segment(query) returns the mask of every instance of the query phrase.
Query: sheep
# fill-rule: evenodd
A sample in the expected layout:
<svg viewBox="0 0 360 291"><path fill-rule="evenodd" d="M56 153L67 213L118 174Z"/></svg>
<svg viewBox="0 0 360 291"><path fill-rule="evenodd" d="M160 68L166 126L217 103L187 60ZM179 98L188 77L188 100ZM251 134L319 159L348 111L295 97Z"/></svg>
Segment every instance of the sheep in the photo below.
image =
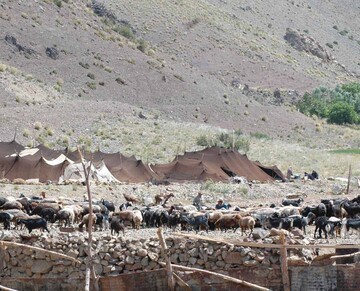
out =
<svg viewBox="0 0 360 291"><path fill-rule="evenodd" d="M0 209L5 210L12 209L16 209L23 210L24 208L24 207L20 202L16 201L9 201L5 202L1 207L0 205Z"/></svg>
<svg viewBox="0 0 360 291"><path fill-rule="evenodd" d="M47 208L52 208L57 213L62 207L63 206L57 203L39 203L37 204L32 204L33 210L32 209L32 214L40 215L42 209Z"/></svg>
<svg viewBox="0 0 360 291"><path fill-rule="evenodd" d="M50 232L47 227L47 222L45 219L41 218L38 218L34 219L19 219L18 223L23 224L24 224L28 230L30 234L33 229L43 228L41 229L48 231L46 232Z"/></svg>
<svg viewBox="0 0 360 291"><path fill-rule="evenodd" d="M96 219L97 218L95 213L94 212L90 218L90 213L85 215L84 216L81 223L79 225L80 230L82 230L83 225L86 225L87 229L89 224L90 219L92 220L92 226L95 227Z"/></svg>
<svg viewBox="0 0 360 291"><path fill-rule="evenodd" d="M255 220L254 218L250 216L246 216L244 217L240 216L240 219L239 224L241 228L241 232L242 236L245 232L246 235L246 230L249 229L250 229L250 235L252 234L255 224Z"/></svg>
<svg viewBox="0 0 360 291"><path fill-rule="evenodd" d="M116 232L118 236L119 234L119 232L122 231L124 236L125 232L125 228L123 223L119 218L115 217L113 218L112 218L110 223L111 235L113 235L113 232Z"/></svg>
<svg viewBox="0 0 360 291"><path fill-rule="evenodd" d="M62 225L62 221L65 221L65 228L67 225L70 226L74 223L75 218L75 214L73 209L69 207L65 207L65 208L59 210L55 217L55 221L59 220L59 225Z"/></svg>
<svg viewBox="0 0 360 291"><path fill-rule="evenodd" d="M220 219L224 214L222 212L218 211L215 211L211 213L210 212L208 221L209 227L210 230L215 230L215 225L216 221Z"/></svg>
<svg viewBox="0 0 360 291"><path fill-rule="evenodd" d="M128 221L132 223L133 228L138 229L139 229L141 224L143 220L142 214L140 210L124 210L126 211L115 212L113 213L113 217L118 217L122 220L124 221Z"/></svg>
<svg viewBox="0 0 360 291"><path fill-rule="evenodd" d="M215 223L215 228L218 229L224 230L226 232L228 228L233 228L235 232L240 225L240 220L241 216L238 214L225 214L219 218Z"/></svg>

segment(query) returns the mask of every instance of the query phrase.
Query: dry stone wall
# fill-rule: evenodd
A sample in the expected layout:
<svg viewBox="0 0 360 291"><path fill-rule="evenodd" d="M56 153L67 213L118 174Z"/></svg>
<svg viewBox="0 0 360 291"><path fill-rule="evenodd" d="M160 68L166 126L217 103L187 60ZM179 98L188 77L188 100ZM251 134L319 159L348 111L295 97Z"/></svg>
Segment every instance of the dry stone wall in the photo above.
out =
<svg viewBox="0 0 360 291"><path fill-rule="evenodd" d="M10 246L0 252L1 259L0 272L1 277L53 278L58 277L75 278L84 279L85 263L88 253L86 234L80 233L64 233L56 239L44 236L31 243L35 246L65 254L80 261L80 265L70 260L59 258L52 254L23 247L14 247ZM270 266L279 264L279 255L277 250L254 249L228 244L215 243L183 238L169 237L165 240L170 250L170 258L172 263L198 268L213 270L219 269L227 270L244 266ZM145 270L153 270L162 268L159 262L164 262L157 237L136 240L132 240L106 235L100 238L94 238L93 242L94 262L96 273L102 276L119 274Z"/></svg>

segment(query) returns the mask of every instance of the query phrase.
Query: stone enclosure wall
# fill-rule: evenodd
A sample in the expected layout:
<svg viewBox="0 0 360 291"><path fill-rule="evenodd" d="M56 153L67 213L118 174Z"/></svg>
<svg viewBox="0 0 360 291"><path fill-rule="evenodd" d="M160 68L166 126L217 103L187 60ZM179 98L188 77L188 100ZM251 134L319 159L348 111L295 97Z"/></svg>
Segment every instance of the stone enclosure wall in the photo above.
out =
<svg viewBox="0 0 360 291"><path fill-rule="evenodd" d="M85 278L85 261L87 257L87 249L86 234L80 233L63 233L55 239L51 237L42 237L26 243L35 246L65 254L80 261L80 264L45 252L24 247L2 246L0 241L0 281L2 285L20 290L83 290ZM170 256L172 263L191 267L217 271L226 274L275 290L282 290L279 250L275 249L263 249L251 248L213 242L208 242L192 239L172 237L165 240L170 250ZM94 264L97 275L104 276L108 279L110 275L124 276L119 282L125 286L125 290L129 289L125 284L131 281L125 278L136 272L163 269L159 262L164 262L157 237L136 240L132 240L106 235L100 238L94 238L93 244L95 256ZM292 290L355 290L360 284L360 277L356 275L360 270L359 263L350 265L304 266L290 266L290 275ZM201 276L195 273L191 275L186 272L187 280L191 281L195 290L205 290L201 284ZM221 286L227 287L221 282L216 282L214 278L208 278L207 284L212 284L216 290L222 290ZM154 281L160 279L154 277Z"/></svg>

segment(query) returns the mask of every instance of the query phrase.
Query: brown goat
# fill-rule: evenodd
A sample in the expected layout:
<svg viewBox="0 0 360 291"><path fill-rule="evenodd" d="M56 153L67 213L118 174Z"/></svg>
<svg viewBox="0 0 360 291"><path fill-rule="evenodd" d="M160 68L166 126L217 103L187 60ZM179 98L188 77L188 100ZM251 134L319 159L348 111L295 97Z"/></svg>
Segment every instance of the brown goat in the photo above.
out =
<svg viewBox="0 0 360 291"><path fill-rule="evenodd" d="M159 194L155 195L155 203L156 205L160 204L164 206L171 197L174 197L174 194L172 193L168 193L170 194Z"/></svg>

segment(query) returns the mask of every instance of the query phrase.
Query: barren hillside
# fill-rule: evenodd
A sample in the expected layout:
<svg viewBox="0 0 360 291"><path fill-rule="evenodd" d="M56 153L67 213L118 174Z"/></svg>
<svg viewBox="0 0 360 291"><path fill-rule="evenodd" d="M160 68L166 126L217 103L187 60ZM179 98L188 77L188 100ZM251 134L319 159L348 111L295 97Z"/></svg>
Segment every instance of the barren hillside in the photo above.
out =
<svg viewBox="0 0 360 291"><path fill-rule="evenodd" d="M12 139L16 130L16 139L26 145L44 143L52 147L72 146L86 144L93 148L101 147L105 151L120 151L153 161L168 160L180 151L194 149L197 136L227 130L239 130L246 134L259 134L286 144L312 148L326 149L358 146L358 131L354 129L330 126L323 121L306 117L295 110L293 104L306 92L320 86L333 87L341 83L359 80L360 73L359 58L360 39L358 18L360 11L358 1L286 1L180 0L169 2L155 0L143 1L103 1L57 0L17 1L1 1L0 14L1 37L0 42L0 113L2 125L0 131L3 141ZM285 40L285 35L291 32L293 42Z"/></svg>

